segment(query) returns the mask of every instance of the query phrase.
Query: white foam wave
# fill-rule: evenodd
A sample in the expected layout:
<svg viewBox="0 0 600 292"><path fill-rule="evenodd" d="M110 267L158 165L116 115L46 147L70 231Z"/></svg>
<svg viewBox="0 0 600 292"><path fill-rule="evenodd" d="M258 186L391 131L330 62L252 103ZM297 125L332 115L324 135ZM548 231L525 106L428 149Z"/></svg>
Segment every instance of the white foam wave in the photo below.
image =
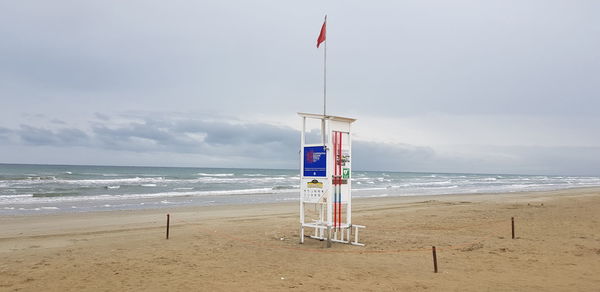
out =
<svg viewBox="0 0 600 292"><path fill-rule="evenodd" d="M375 187L373 188L353 188L353 191L359 192L362 191L370 191L385 190L388 188L384 187Z"/></svg>
<svg viewBox="0 0 600 292"><path fill-rule="evenodd" d="M1 195L0 197L0 201L6 199L24 198L33 197L33 194L21 194L17 195Z"/></svg>
<svg viewBox="0 0 600 292"><path fill-rule="evenodd" d="M45 180L19 180L7 182L5 187L16 188L22 188L29 185L58 184L63 184L84 187L104 187L114 185L122 185L167 184L202 184L206 183L221 184L245 184L250 185L271 184L280 184L284 181L291 181L295 183L298 181L298 177L288 177L284 176L270 177L269 176L263 177L213 177L208 176L199 178L185 179L167 179L163 177L142 177L126 178L104 179L81 179L77 180L71 179L56 179L51 181Z"/></svg>
<svg viewBox="0 0 600 292"><path fill-rule="evenodd" d="M364 198L370 198L383 197L387 197L390 195L386 193L383 194L377 194L365 196L361 196Z"/></svg>
<svg viewBox="0 0 600 292"><path fill-rule="evenodd" d="M144 199L157 198L180 197L222 196L231 195L271 194L297 192L297 189L280 189L274 190L271 188L255 188L253 189L223 190L219 191L202 191L180 192L140 193L142 194L127 194L115 195L105 194L90 196L68 196L46 197L35 197L31 196L25 197L0 200L0 205L23 204L37 204L63 202L92 201L110 201L121 200Z"/></svg>
<svg viewBox="0 0 600 292"><path fill-rule="evenodd" d="M218 173L214 174L208 173L198 173L196 174L200 176L217 177L227 177L234 176L234 174L232 173Z"/></svg>

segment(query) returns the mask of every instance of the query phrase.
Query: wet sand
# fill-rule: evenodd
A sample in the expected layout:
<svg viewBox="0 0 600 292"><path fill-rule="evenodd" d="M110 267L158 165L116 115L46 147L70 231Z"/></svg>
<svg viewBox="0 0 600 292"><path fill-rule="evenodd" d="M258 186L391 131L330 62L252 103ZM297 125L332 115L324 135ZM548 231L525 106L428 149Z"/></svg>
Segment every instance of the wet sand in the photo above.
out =
<svg viewBox="0 0 600 292"><path fill-rule="evenodd" d="M360 234L365 247L336 244L327 249L322 241L307 239L302 246L298 242L298 203L206 207L152 210L0 217L0 291L153 291L178 290L221 291L242 290L246 291L289 290L438 291L598 291L600 282L600 187L545 192L377 198L354 200L353 222L368 227ZM437 246L439 273L433 273L431 248ZM169 241L165 239L166 213L170 213L172 222ZM516 239L511 239L510 217L515 217Z"/></svg>

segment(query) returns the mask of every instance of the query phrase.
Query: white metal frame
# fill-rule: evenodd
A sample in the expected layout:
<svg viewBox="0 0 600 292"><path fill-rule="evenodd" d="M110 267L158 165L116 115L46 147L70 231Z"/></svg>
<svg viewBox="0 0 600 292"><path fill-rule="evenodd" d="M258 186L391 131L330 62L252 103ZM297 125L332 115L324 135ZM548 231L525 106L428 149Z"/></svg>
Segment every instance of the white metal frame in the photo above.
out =
<svg viewBox="0 0 600 292"><path fill-rule="evenodd" d="M364 246L359 240L359 230L366 227L361 225L352 224L351 167L351 125L356 119L334 116L328 116L316 114L298 113L302 120L300 159L300 243L304 243L304 237L322 240L327 240L327 246L331 247L331 242L346 243L360 246ZM335 155L333 151L334 146L332 139L334 132L341 132L340 152L347 154L349 161L343 163L344 168L350 169L350 176L342 182L341 173L338 179L338 189L340 204L339 210L345 217L340 215L338 220L334 220L334 179ZM324 146L326 151L326 176L318 177L304 176L305 147ZM321 144L306 144L306 119L316 119L321 121ZM318 218L307 221L305 210L306 204L314 204L319 211ZM305 235L305 228L314 228L314 235ZM316 189L311 189L310 184L317 185ZM352 235L355 236L352 242ZM313 183L315 179L318 183Z"/></svg>

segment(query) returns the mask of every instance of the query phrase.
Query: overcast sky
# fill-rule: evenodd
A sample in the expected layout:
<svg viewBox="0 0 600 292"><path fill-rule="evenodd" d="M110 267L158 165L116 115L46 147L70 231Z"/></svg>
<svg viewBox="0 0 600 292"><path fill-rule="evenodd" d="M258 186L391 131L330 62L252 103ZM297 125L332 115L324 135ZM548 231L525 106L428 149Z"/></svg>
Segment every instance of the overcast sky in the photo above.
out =
<svg viewBox="0 0 600 292"><path fill-rule="evenodd" d="M354 168L370 170L600 175L600 2L596 1L344 1L58 1L20 1L0 1L0 163L25 163L283 168L296 168L300 121L295 112L320 112L322 108L322 80L323 50L315 47L324 14L328 14L328 113L359 119L354 126Z"/></svg>

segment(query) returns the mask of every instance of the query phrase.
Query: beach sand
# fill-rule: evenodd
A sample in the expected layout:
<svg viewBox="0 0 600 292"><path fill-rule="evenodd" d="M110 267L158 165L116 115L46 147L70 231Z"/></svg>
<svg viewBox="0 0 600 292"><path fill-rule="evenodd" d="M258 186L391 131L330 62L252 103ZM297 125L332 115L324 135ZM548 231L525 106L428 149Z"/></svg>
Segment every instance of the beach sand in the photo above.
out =
<svg viewBox="0 0 600 292"><path fill-rule="evenodd" d="M543 192L497 194L375 198L354 200L353 222L368 226L360 235L365 247L334 244L330 249L324 248L325 242L309 239L302 246L298 242L298 203L224 206L153 210L0 217L0 291L168 291L186 290L199 291L337 290L390 291L600 291L600 187ZM439 273L433 273L431 245L437 246ZM170 240L165 239L166 212L171 214ZM516 239L511 239L510 217L515 217Z"/></svg>

